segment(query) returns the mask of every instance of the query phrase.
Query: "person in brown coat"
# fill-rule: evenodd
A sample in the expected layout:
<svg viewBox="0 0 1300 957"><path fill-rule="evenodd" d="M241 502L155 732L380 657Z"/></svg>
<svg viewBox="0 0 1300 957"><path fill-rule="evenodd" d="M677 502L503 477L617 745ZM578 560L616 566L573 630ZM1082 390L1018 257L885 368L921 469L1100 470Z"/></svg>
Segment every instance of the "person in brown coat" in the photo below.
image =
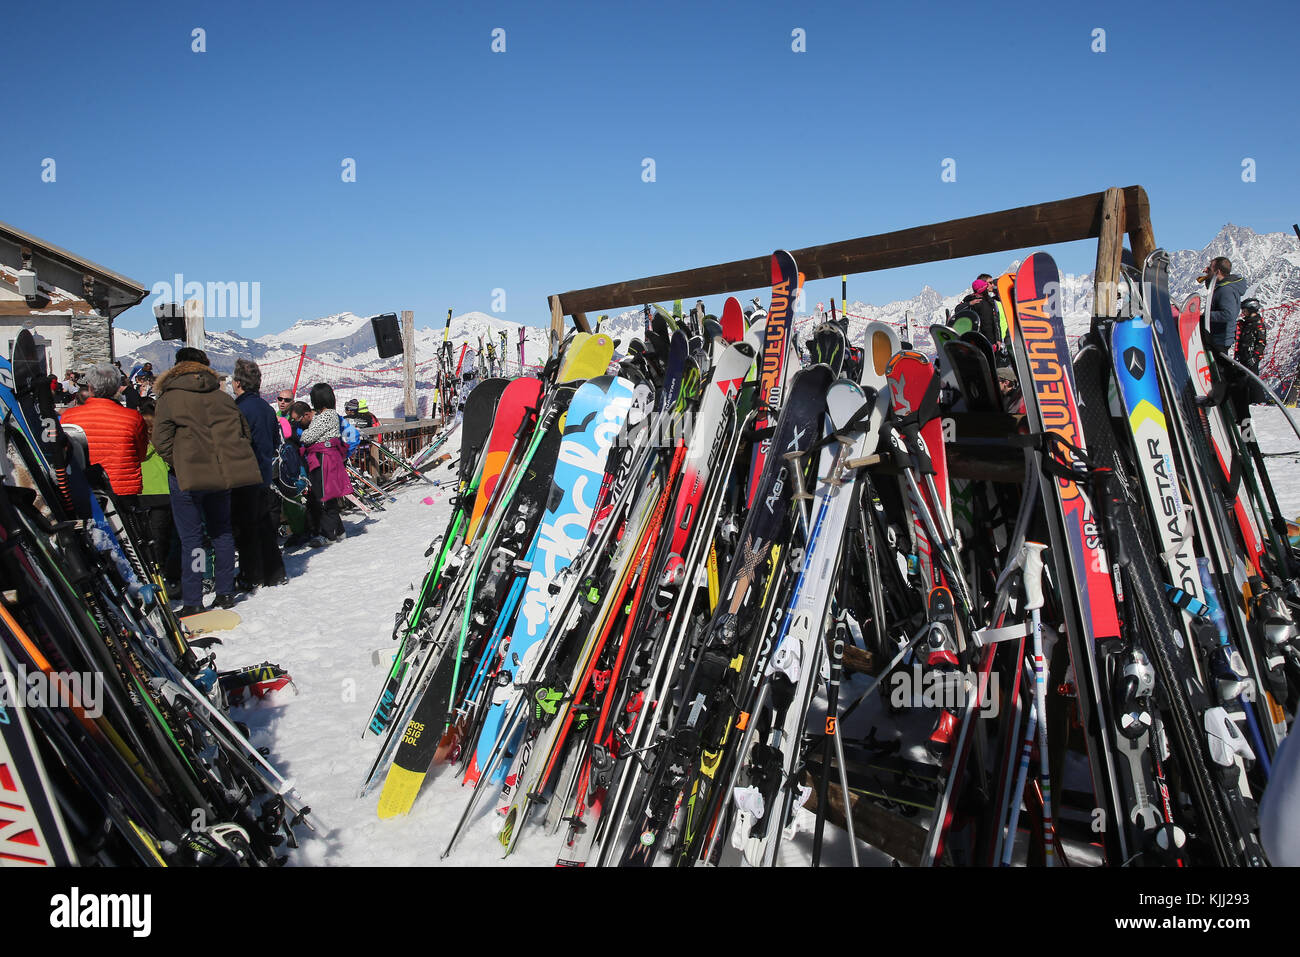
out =
<svg viewBox="0 0 1300 957"><path fill-rule="evenodd" d="M229 608L234 604L235 555L230 510L230 489L261 482L262 475L251 444L249 425L230 395L220 390L218 376L209 366L206 353L189 347L177 350L175 366L157 380L153 445L170 468L169 489L173 515L182 545L182 617L201 611L205 554L202 541L205 528L214 552L216 592L214 607Z"/></svg>

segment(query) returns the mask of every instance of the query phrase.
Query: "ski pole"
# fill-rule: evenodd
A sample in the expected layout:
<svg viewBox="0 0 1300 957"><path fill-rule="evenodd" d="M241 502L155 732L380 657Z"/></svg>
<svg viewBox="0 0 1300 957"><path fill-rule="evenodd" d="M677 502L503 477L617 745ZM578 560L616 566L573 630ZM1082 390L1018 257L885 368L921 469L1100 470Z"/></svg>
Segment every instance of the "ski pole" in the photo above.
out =
<svg viewBox="0 0 1300 957"><path fill-rule="evenodd" d="M932 500L927 500L914 474L929 468L929 458L918 430L906 434L890 424L883 438L893 450L894 456L912 499L914 515L920 519L925 534L931 542L936 556L948 579L947 583L960 601L968 629L973 632L973 608L965 580L961 574L960 561L955 552L955 542L940 528L929 502L935 502L941 517L943 511L931 480Z"/></svg>
<svg viewBox="0 0 1300 957"><path fill-rule="evenodd" d="M1020 803L1025 787L1033 741L1035 736L1038 713L1035 702L1030 702L1028 721L1023 739L1020 762L1011 796L1011 808L1004 841L1000 866L1010 866L1013 852L1020 811Z"/></svg>
<svg viewBox="0 0 1300 957"><path fill-rule="evenodd" d="M878 691L883 685L883 679L889 675L914 649L921 641L927 637L931 629L931 625L928 621L920 627L915 634L902 643L894 657L873 677L869 681L867 686L842 714L840 720L845 720L874 693Z"/></svg>
<svg viewBox="0 0 1300 957"><path fill-rule="evenodd" d="M347 469L349 476L378 495L386 498L391 502L396 502L397 500L394 496L382 490L351 465L347 465Z"/></svg>
<svg viewBox="0 0 1300 957"><path fill-rule="evenodd" d="M1054 827L1051 808L1050 769L1048 758L1046 720L1046 672L1041 635L1041 609L1044 603L1042 584L1044 544L1026 541L1022 547L1023 586L1026 594L1026 607L1031 613L1035 683L1035 707L1038 714L1037 731L1039 754L1039 772L1043 805L1043 833L1045 866L1055 866L1054 845Z"/></svg>
<svg viewBox="0 0 1300 957"><path fill-rule="evenodd" d="M376 442L375 445L379 449L399 466L409 471L419 478L427 482L432 482L425 475L416 469L395 453L390 450L381 442Z"/></svg>
<svg viewBox="0 0 1300 957"><path fill-rule="evenodd" d="M826 724L819 784L816 825L814 835L812 865L819 868L823 838L830 771L830 761L832 746L838 766L841 789L843 793L846 829L849 835L851 859L854 867L859 866L856 845L856 839L842 738L838 731L838 701L843 659L845 625L842 621L837 623L835 635L831 645Z"/></svg>

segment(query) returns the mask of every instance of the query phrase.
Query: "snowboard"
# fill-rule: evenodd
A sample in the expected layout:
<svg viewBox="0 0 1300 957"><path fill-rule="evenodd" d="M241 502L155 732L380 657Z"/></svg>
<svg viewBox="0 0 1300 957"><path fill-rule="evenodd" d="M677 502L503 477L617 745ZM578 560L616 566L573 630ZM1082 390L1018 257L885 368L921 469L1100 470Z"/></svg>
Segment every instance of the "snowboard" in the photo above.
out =
<svg viewBox="0 0 1300 957"><path fill-rule="evenodd" d="M520 378L508 382L496 404L495 415L491 428L491 433L483 452L483 461L473 508L465 532L465 540L472 540L487 509L512 449L526 441L526 436L520 438L518 434L528 418L530 412L538 409L542 392L542 381L535 378Z"/></svg>
<svg viewBox="0 0 1300 957"><path fill-rule="evenodd" d="M605 334L578 334L565 352L556 381L562 384L576 384L598 376L604 376L613 357L614 349L613 339Z"/></svg>
<svg viewBox="0 0 1300 957"><path fill-rule="evenodd" d="M180 619L183 625L194 635L199 635L232 630L240 625L242 618L236 613L227 609L212 608Z"/></svg>
<svg viewBox="0 0 1300 957"><path fill-rule="evenodd" d="M459 486L462 492L472 491L483 449L489 436L498 402L509 382L501 378L491 378L483 381L471 391L465 400L461 429L461 453L459 469Z"/></svg>

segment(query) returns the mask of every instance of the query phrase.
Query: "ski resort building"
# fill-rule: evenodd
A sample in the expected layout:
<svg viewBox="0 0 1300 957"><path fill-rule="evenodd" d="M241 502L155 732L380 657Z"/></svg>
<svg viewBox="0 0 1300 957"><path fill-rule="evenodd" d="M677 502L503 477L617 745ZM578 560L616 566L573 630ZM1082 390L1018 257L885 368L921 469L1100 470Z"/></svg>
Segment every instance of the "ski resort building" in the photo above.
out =
<svg viewBox="0 0 1300 957"><path fill-rule="evenodd" d="M141 284L0 221L0 341L6 357L12 354L13 342L22 328L30 329L44 353L47 371L59 376L114 358L112 330L115 317L142 301L149 292Z"/></svg>

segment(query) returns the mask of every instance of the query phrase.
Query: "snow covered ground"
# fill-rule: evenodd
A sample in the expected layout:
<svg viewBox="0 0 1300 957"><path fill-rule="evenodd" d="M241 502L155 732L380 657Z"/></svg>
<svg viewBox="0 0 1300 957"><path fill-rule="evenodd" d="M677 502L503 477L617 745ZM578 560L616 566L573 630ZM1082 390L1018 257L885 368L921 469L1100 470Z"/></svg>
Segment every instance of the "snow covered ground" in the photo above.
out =
<svg viewBox="0 0 1300 957"><path fill-rule="evenodd" d="M1267 453L1294 453L1270 456L1268 460L1270 473L1278 500L1279 507L1284 515L1294 520L1300 513L1300 440L1281 411L1273 407L1255 406L1253 419L1261 449ZM1300 410L1289 409L1290 416L1300 425Z"/></svg>
<svg viewBox="0 0 1300 957"><path fill-rule="evenodd" d="M239 713L252 729L255 744L270 748L270 759L292 780L312 810L319 831L291 855L291 863L302 865L436 865L471 792L461 787L451 765L435 766L410 816L381 822L376 816L377 792L358 800L357 787L377 748L377 738L362 735L394 645L390 638L396 611L421 580L428 564L423 552L446 523L449 491L415 483L398 492L398 502L369 517L347 516L348 539L321 550L292 552L285 557L291 580L286 586L260 591L237 606L244 623L224 636L217 660L222 669L269 660L288 668L295 685ZM561 839L530 822L511 856L502 861L494 836L497 817L486 800L447 864L466 866L553 866ZM1288 517L1300 514L1300 441L1277 409L1257 407L1255 421L1262 448L1271 452L1296 452L1269 459L1281 508ZM847 863L847 839L843 831L827 825L826 863ZM809 834L783 845L784 864L808 862ZM883 856L860 844L863 863L888 863ZM853 700L864 678L844 689L844 700ZM452 476L444 465L438 477Z"/></svg>

